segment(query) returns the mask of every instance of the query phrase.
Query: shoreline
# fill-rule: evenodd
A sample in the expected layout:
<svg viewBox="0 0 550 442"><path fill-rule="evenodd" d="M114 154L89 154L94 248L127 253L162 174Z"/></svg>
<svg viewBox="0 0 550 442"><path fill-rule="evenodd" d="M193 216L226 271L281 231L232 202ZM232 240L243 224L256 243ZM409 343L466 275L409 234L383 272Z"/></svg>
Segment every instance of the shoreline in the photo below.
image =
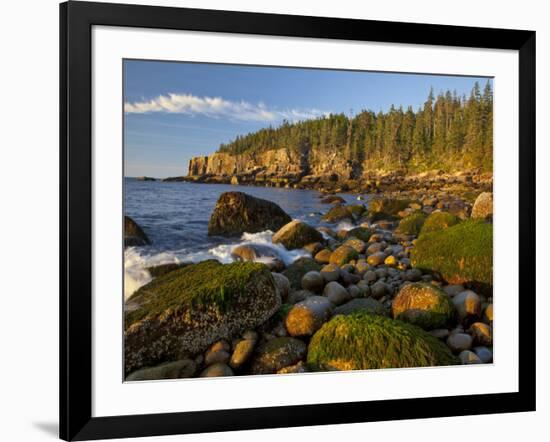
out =
<svg viewBox="0 0 550 442"><path fill-rule="evenodd" d="M129 296L126 314L126 380L160 379L172 377L217 376L399 367L486 363L492 361L492 194L490 204L478 202L487 194L478 192L474 204L454 194L440 191L437 197L427 195L414 199L390 198L388 193L375 195L368 203L328 203L319 220L328 227L287 218L277 227L260 244L254 237L247 243L243 238L227 237L226 251L231 258L227 264L214 259L164 264L148 269L152 280ZM230 191L221 195L211 216L220 222L216 229L232 229L226 221L240 216L247 220L246 210L253 208L269 223L280 209L275 203ZM419 351L428 359L416 359L414 348L404 348L393 358L383 353L364 359L362 339L372 339L375 347L379 332L384 340L407 334L423 348ZM361 329L358 336L333 345L329 339L331 327L349 327L353 324ZM307 251L307 255L285 261L278 252L282 251ZM198 314L207 329L188 320ZM147 336L162 336L162 340L149 342ZM231 198L244 199L244 207ZM170 306L175 302L181 306L175 310ZM164 298L170 302L163 308ZM178 336L186 336L184 343Z"/></svg>

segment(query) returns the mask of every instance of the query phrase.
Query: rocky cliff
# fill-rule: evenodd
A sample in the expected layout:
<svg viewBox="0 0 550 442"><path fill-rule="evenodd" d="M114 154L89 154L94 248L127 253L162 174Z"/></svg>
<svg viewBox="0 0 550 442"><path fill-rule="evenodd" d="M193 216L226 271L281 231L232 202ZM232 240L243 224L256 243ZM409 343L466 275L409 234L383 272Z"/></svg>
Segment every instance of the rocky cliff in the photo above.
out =
<svg viewBox="0 0 550 442"><path fill-rule="evenodd" d="M238 155L227 153L214 153L208 156L193 157L189 162L187 177L169 179L211 183L224 183L278 187L309 188L331 191L341 191L374 192L412 188L419 189L440 188L451 185L458 185L481 190L490 190L492 186L492 174L472 170L453 173L447 173L437 170L415 174L408 173L398 170L371 170L367 163L358 163L350 160L344 149L310 149L299 152L285 148L256 152L249 152Z"/></svg>
<svg viewBox="0 0 550 442"><path fill-rule="evenodd" d="M258 152L251 152L238 155L234 155L227 153L215 153L208 156L193 157L189 162L188 173L188 178L195 180L230 182L231 180L249 184L266 182L295 184L303 180L307 181L314 178L331 177L334 181L354 178L354 168L338 148L331 151L306 150L299 152L283 148Z"/></svg>

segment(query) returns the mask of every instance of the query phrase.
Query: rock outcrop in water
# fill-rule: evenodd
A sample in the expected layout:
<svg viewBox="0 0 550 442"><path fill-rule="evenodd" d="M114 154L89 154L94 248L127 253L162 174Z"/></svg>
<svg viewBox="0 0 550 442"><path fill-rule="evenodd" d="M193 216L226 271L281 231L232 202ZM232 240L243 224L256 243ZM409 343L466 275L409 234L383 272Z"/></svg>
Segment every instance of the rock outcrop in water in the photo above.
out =
<svg viewBox="0 0 550 442"><path fill-rule="evenodd" d="M238 236L245 232L251 233L255 233L267 230L277 231L283 226L291 221L290 216L276 204L272 202L251 196L241 192L224 192L219 198L209 221L208 230L208 235L231 236Z"/></svg>
<svg viewBox="0 0 550 442"><path fill-rule="evenodd" d="M126 215L124 218L125 223L124 228L124 241L125 247L138 246L142 246L150 244L150 240L149 239L143 230L133 219Z"/></svg>

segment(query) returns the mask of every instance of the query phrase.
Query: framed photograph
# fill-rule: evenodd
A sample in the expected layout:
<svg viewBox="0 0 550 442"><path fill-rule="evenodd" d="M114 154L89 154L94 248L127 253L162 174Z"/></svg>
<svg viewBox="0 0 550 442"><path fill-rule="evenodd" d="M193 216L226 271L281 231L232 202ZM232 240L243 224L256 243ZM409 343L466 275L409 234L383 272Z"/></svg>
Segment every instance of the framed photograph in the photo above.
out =
<svg viewBox="0 0 550 442"><path fill-rule="evenodd" d="M528 31L67 1L60 6L61 261L60 266L60 438L82 440L524 411L535 410L535 32Z"/></svg>

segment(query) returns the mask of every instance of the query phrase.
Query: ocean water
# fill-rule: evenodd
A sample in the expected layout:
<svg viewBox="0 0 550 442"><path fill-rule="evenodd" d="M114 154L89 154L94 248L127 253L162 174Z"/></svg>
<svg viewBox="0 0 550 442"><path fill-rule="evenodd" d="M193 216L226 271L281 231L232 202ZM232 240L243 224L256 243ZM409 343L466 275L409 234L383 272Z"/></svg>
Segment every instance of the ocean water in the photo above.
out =
<svg viewBox="0 0 550 442"><path fill-rule="evenodd" d="M319 192L307 190L191 183L179 182L139 181L133 178L126 178L124 192L124 212L135 220L144 230L152 242L151 246L126 248L125 253L125 299L137 289L151 280L147 267L171 262L197 262L213 258L225 263L232 262L231 251L238 245L248 243L268 245L276 250L287 265L302 256L309 256L308 252L301 250L287 251L283 246L271 244L271 236L273 232L245 233L239 238L209 237L207 233L208 221L218 199L223 192L232 191L239 191L276 203L294 219L300 219L313 226L324 225L320 220L322 214L329 210L331 205L320 203ZM353 195L340 194L348 203L357 202L357 197ZM352 228L349 224L343 223L336 228Z"/></svg>

